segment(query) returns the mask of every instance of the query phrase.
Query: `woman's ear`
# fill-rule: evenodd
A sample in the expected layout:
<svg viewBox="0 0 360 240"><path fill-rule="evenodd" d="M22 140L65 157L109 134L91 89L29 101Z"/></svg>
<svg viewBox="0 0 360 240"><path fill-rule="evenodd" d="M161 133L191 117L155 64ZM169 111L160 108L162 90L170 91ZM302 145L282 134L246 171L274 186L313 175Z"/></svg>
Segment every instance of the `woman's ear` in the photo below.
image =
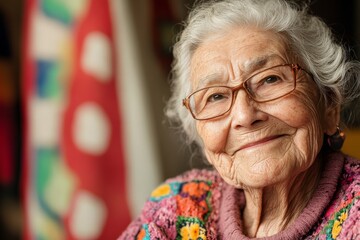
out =
<svg viewBox="0 0 360 240"><path fill-rule="evenodd" d="M325 114L325 133L330 136L332 135L336 132L340 122L340 105L335 105L337 106L331 106L326 109Z"/></svg>

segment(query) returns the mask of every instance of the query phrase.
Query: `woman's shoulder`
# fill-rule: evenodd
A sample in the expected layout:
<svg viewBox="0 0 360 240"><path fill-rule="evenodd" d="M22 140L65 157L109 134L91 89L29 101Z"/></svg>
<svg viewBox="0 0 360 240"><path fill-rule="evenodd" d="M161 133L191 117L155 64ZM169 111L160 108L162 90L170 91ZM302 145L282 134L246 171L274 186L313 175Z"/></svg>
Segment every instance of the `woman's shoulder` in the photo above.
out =
<svg viewBox="0 0 360 240"><path fill-rule="evenodd" d="M334 224L339 224L339 239L356 239L360 238L360 160L346 155L345 162L343 172L341 179L340 186L340 192L343 192L339 207L334 212L335 219Z"/></svg>
<svg viewBox="0 0 360 240"><path fill-rule="evenodd" d="M177 196L180 197L189 197L194 200L204 195L204 194L208 194L215 190L215 192L219 188L223 181L217 172L213 170L209 169L194 169L185 172L175 177L168 179L153 190L149 197L148 202L154 202L164 204L167 202L162 203L163 199L173 198Z"/></svg>
<svg viewBox="0 0 360 240"><path fill-rule="evenodd" d="M337 184L337 190L332 200L326 210L322 218L321 224L316 231L319 236L325 236L330 239L356 239L360 237L360 164L360 160L349 156L344 155L345 160L339 180Z"/></svg>
<svg viewBox="0 0 360 240"><path fill-rule="evenodd" d="M343 170L338 186L338 190L339 204L334 208L332 212L333 226L332 230L333 236L336 236L340 239L355 239L360 238L360 160L349 156L345 156L345 160Z"/></svg>
<svg viewBox="0 0 360 240"><path fill-rule="evenodd" d="M121 239L128 239L137 236L146 236L150 238L171 239L188 236L195 234L197 238L204 239L203 237L215 234L210 232L216 228L214 225L218 216L218 207L221 195L221 190L223 185L223 181L216 171L205 169L195 169L186 172L173 178L168 179L153 190L144 206L140 217L133 223L131 228L123 234Z"/></svg>

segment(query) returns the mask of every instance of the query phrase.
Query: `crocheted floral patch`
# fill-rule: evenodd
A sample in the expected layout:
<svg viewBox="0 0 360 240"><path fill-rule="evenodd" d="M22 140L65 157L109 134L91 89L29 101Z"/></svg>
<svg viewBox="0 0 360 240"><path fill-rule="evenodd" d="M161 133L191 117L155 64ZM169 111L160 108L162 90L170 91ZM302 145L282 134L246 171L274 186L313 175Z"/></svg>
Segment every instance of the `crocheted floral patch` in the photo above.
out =
<svg viewBox="0 0 360 240"><path fill-rule="evenodd" d="M329 239L336 239L339 235L341 233L342 227L344 222L348 219L350 210L353 206L355 201L359 200L360 198L360 194L359 192L355 193L353 192L351 193L346 195L341 203L338 208L334 209L329 209L329 211L333 213L329 214L328 212L326 215L330 215L330 219L323 229L322 234L326 234L326 238Z"/></svg>
<svg viewBox="0 0 360 240"><path fill-rule="evenodd" d="M171 229L172 227L176 228L176 239L193 240L201 240L206 239L206 222L212 210L211 201L212 191L212 181L191 180L193 181L179 182L171 182L165 183L156 188L151 194L147 205L152 212L148 217L153 218L153 222L166 234L171 234ZM147 229L145 224L137 235L138 239L148 239L147 236L155 237L149 226Z"/></svg>
<svg viewBox="0 0 360 240"><path fill-rule="evenodd" d="M206 220L211 211L211 207L209 203L209 199L211 195L210 187L211 183L209 182L197 181L188 182L183 184L178 195L176 195L177 209L177 216L192 217L197 218L201 220Z"/></svg>
<svg viewBox="0 0 360 240"><path fill-rule="evenodd" d="M188 218L179 216L177 222L176 226L177 230L177 235L176 240L206 240L206 234L205 223L197 218Z"/></svg>
<svg viewBox="0 0 360 240"><path fill-rule="evenodd" d="M344 208L335 214L334 219L333 219L329 221L327 226L325 226L324 230L328 239L336 239L340 233L342 229L342 225L344 222L348 217L348 212L349 208Z"/></svg>
<svg viewBox="0 0 360 240"><path fill-rule="evenodd" d="M178 194L179 192L179 190L182 184L177 182L171 182L173 183L169 183L163 184L154 189L150 196L149 201L157 202L162 200L162 199L170 197Z"/></svg>

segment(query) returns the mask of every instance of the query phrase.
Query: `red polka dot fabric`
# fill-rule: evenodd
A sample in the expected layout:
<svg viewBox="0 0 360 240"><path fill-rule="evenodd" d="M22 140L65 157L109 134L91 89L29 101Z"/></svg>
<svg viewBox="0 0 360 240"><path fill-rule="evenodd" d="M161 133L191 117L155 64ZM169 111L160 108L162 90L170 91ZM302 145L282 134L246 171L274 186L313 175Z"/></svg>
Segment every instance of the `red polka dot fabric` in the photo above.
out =
<svg viewBox="0 0 360 240"><path fill-rule="evenodd" d="M117 80L121 69L116 69L117 61L110 4L108 0L85 0L67 1L41 0L26 0L25 29L23 71L24 115L25 119L24 148L24 179L23 183L25 210L25 239L39 238L44 239L115 239L130 221L130 213L127 200L122 113L119 102Z"/></svg>

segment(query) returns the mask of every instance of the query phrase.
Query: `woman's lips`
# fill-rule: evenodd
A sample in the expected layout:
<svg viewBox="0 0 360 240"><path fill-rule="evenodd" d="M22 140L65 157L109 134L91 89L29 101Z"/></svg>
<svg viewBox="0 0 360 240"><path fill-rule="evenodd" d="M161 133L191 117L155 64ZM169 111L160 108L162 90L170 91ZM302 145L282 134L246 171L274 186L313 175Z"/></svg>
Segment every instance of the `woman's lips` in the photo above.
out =
<svg viewBox="0 0 360 240"><path fill-rule="evenodd" d="M240 147L238 151L248 148L263 144L264 143L265 143L270 141L281 137L285 135L276 135L274 136L266 137L257 141L251 142Z"/></svg>

